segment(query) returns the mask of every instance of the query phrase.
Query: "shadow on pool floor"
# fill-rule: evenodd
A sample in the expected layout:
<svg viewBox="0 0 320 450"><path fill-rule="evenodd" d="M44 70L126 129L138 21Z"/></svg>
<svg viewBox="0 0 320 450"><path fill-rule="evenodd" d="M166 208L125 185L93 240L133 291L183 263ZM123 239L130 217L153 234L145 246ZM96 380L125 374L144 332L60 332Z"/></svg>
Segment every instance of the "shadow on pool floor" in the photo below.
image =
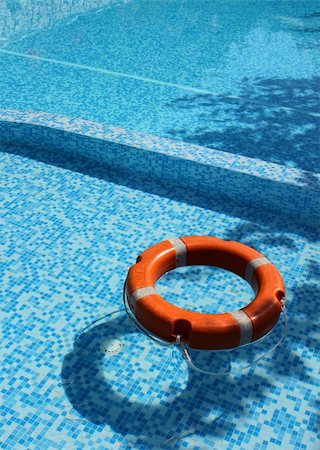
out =
<svg viewBox="0 0 320 450"><path fill-rule="evenodd" d="M239 153L246 156L288 165L307 171L320 172L319 146L320 107L319 100L320 78L315 76L310 79L283 79L273 78L269 79L257 78L253 80L245 79L239 81L240 93L235 96L224 94L217 95L203 94L191 94L185 95L171 102L170 106L178 112L182 110L195 114L199 117L198 124L194 129L169 129L167 133L169 137L200 145L234 153Z"/></svg>
<svg viewBox="0 0 320 450"><path fill-rule="evenodd" d="M163 400L157 405L131 401L130 396L120 395L112 388L117 379L108 376L108 371L103 369L103 360L106 356L101 351L101 343L137 333L124 314L119 318L110 318L103 323L95 326L82 333L76 338L72 352L66 355L63 362L62 380L73 380L70 384L64 384L65 391L72 406L86 420L99 425L107 424L116 432L121 434L127 439L133 438L135 445L141 445L145 448L163 448L163 442L173 436L178 436L170 442L175 444L180 433L184 436L189 433L204 436L225 436L233 430L242 416L247 416L249 407L254 403L265 408L273 402L270 393L277 389L275 380L287 381L289 387L293 378L297 387L299 382L314 383L313 377L303 360L296 351L298 346L304 348L304 352L316 352L317 340L311 336L318 328L317 312L320 305L314 295L319 265L310 264L304 282L296 286L290 299L288 311L289 328L286 340L273 354L260 362L265 368L265 375L258 374L253 368L248 372L231 376L217 377L189 371L187 383L183 389L170 386L171 391L177 390L175 398L166 398L166 393L162 395ZM241 361L251 361L270 348L279 337L280 326L278 332L261 341L259 345L235 349L233 356ZM127 367L123 367L122 376L130 376ZM170 368L176 374L182 367ZM192 269L185 276L192 276ZM207 418L215 411L214 418ZM121 383L125 385L126 381L121 379Z"/></svg>
<svg viewBox="0 0 320 450"><path fill-rule="evenodd" d="M188 432L204 435L214 435L225 434L234 427L233 419L246 413L245 403L265 397L273 382L266 377L253 374L236 379L229 377L220 379L190 372L187 383L184 389L176 389L173 382L170 386L171 393L170 399L166 399L166 393L162 394L162 401L158 404L137 402L130 400L130 395L119 395L112 386L118 380L113 378L108 379L108 372L102 370L102 359L106 357L101 351L101 343L115 338L117 339L131 331L127 319L113 319L95 327L80 336L76 341L72 352L65 357L62 370L62 380L70 379L75 381L64 385L65 391L74 409L90 422L97 424L107 424L116 432L133 439L138 446L140 442L144 447L155 448L161 448L164 441L175 435ZM250 397L238 399L233 398L234 391L240 389L245 392L250 391ZM215 419L205 419L212 410L216 412ZM131 375L126 373L127 367L123 367L122 376ZM176 396L172 400L172 391L176 391ZM181 369L177 366L173 373ZM233 418L227 417L232 412ZM213 393L218 393L215 399ZM125 385L125 380L120 381Z"/></svg>

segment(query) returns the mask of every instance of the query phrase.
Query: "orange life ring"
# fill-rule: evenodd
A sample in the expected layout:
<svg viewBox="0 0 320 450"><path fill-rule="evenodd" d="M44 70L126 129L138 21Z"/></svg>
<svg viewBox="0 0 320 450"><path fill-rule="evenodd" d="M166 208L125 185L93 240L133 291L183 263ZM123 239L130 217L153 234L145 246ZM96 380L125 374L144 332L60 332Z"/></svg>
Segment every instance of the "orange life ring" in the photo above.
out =
<svg viewBox="0 0 320 450"><path fill-rule="evenodd" d="M172 342L180 335L182 340L188 344L190 348L212 350L232 348L252 342L267 334L277 323L281 310L281 302L285 294L283 281L277 269L259 252L243 244L233 241L225 241L213 236L187 236L180 238L164 241L152 246L139 255L135 264L129 269L126 284L126 293L131 310L144 328L165 341ZM188 265L206 265L219 267L230 271L242 277L250 283L256 294L255 298L249 305L235 312L219 314L205 314L188 311L173 305L160 296L155 289L155 283L165 273L177 267Z"/></svg>

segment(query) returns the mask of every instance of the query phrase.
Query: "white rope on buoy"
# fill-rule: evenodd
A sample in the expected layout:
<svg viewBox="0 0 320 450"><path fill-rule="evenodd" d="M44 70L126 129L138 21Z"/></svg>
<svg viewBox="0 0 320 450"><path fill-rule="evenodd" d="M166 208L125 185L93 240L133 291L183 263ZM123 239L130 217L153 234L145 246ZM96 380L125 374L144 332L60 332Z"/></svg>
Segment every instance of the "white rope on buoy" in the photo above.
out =
<svg viewBox="0 0 320 450"><path fill-rule="evenodd" d="M75 340L77 340L82 333L91 328L91 326L109 316L124 311L132 323L134 324L136 328L152 341L162 346L167 347L177 345L180 347L183 357L189 368L200 373L213 376L227 376L231 374L231 369L224 372L215 372L202 369L193 362L185 342L183 342L181 335L177 335L175 341L169 342L163 340L151 334L148 330L143 327L132 312L128 302L128 297L126 293L126 281L123 287L123 302L124 308L115 310L106 314L92 322L77 334ZM285 310L285 297L280 302L284 320L284 330L278 342L271 348L250 363L240 368L239 371L241 372L246 370L257 363L266 356L274 351L283 341L287 335L288 327L288 322ZM66 382L63 384L67 384L67 380Z"/></svg>
<svg viewBox="0 0 320 450"><path fill-rule="evenodd" d="M146 336L153 341L160 345L168 347L168 346L177 345L180 347L183 357L187 364L189 368L196 371L207 375L216 376L227 376L231 374L231 370L224 372L214 372L205 370L200 368L194 364L188 351L186 344L182 340L182 336L177 334L176 340L172 342L168 342L154 336L140 324L132 312L128 303L128 297L126 293L126 280L123 289L123 302L125 311L127 315L133 324ZM244 366L239 369L241 372L249 368L254 365L267 355L271 353L280 345L287 335L288 326L288 322L287 317L285 311L285 298L280 300L281 310L283 314L284 320L284 331L281 336L277 343L270 349L265 352L257 358L250 363Z"/></svg>
<svg viewBox="0 0 320 450"><path fill-rule="evenodd" d="M188 366L192 369L201 373L214 376L226 376L230 374L231 370L227 372L213 372L204 370L198 367L193 363L189 353L186 347L186 344L181 340L181 336L177 336L177 340L176 342L180 347L184 358ZM287 335L288 324L287 317L285 312L284 305L281 305L281 309L283 314L284 320L284 331L281 336L277 343L270 349L265 352L257 358L250 363L244 366L239 369L241 372L249 368L254 365L258 362L263 358L274 351L282 342Z"/></svg>

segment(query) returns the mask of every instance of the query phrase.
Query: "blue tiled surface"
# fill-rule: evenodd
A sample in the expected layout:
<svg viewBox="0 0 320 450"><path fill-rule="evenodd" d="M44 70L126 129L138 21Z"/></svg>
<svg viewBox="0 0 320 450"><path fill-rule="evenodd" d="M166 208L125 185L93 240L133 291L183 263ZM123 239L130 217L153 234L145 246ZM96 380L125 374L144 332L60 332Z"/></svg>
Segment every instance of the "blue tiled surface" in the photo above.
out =
<svg viewBox="0 0 320 450"><path fill-rule="evenodd" d="M15 0L1 3L0 11L4 28L0 34L0 72L1 108L46 111L91 120L170 138L311 171L320 171L319 152L319 90L320 48L318 44L319 8L317 0L276 1L234 0L204 1L195 0L127 1L111 1L112 7L100 8L109 1L49 0L44 2ZM99 7L99 11L78 12ZM36 28L44 28L35 34L31 32Z"/></svg>
<svg viewBox="0 0 320 450"><path fill-rule="evenodd" d="M170 188L127 172L117 172L78 156L67 155L64 151L28 147L20 144L2 144L0 160L1 306L1 448L55 449L68 448L128 448L257 449L294 448L317 449L319 445L318 413L319 409L318 295L319 251L317 232L292 220L284 223L280 216L251 210L244 206L228 207L224 202L201 197L195 192ZM232 374L228 377L210 377L188 371L177 348L164 349L153 344L134 330L122 311L97 322L93 321L121 307L121 291L127 268L143 249L160 240L187 234L213 234L225 239L234 239L256 248L268 257L282 273L287 289L288 338L275 353L266 357L246 373L239 373L238 368L268 349L280 337L281 322L271 335L251 346L228 352L193 354L198 363L218 370L231 364ZM245 283L234 276L214 269L190 268L172 272L159 281L158 288L168 299L187 308L210 311L234 310L250 300L252 294Z"/></svg>
<svg viewBox="0 0 320 450"><path fill-rule="evenodd" d="M319 87L318 4L314 0L290 2L223 1L215 2L181 1L91 1L90 8L113 5L82 15L90 4L75 0L49 0L45 2L10 0L0 5L0 16L6 18L0 30L0 70L1 108L18 108L0 112L0 301L1 306L0 377L0 447L7 449L128 449L318 449L320 440L319 417L319 210ZM278 349L243 374L239 369L269 349L278 340L283 328L280 322L271 334L252 345L229 352L191 352L197 364L215 371L233 369L229 377L211 377L188 371L177 348L161 349L135 330L122 311L122 288L127 268L143 249L161 240L187 234L207 234L238 240L259 250L275 264L283 276L287 290L288 338ZM246 283L230 273L211 268L197 267L172 271L160 280L156 287L167 299L187 309L209 312L233 311L248 303L253 295ZM166 139L173 138L202 146Z"/></svg>
<svg viewBox="0 0 320 450"><path fill-rule="evenodd" d="M171 186L192 189L200 194L204 194L214 199L221 198L226 202L239 203L262 210L271 210L279 214L285 220L301 221L307 225L318 225L320 218L320 197L319 193L320 175L314 172L308 172L238 155L231 155L225 152L213 151L208 155L205 148L142 133L130 131L111 126L107 127L98 123L46 113L34 113L19 111L0 110L0 140L7 142L22 142L36 146L55 148L73 155L80 155L122 170L126 170L139 176L149 177Z"/></svg>

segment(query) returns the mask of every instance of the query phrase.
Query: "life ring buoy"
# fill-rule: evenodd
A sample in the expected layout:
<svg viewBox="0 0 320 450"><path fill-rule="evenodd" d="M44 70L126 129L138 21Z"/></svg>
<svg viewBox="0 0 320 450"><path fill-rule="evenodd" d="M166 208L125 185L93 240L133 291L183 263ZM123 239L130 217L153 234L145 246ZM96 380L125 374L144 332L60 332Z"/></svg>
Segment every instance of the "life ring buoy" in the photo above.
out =
<svg viewBox="0 0 320 450"><path fill-rule="evenodd" d="M170 342L175 341L178 336L193 349L213 350L234 348L255 341L269 332L276 324L282 309L281 302L284 298L285 292L283 280L277 269L259 252L243 244L233 241L225 241L213 236L186 236L161 242L154 245L141 253L138 257L135 264L129 268L126 283L126 293L131 311L143 327L161 339ZM207 314L188 311L173 305L158 294L155 288L156 281L164 274L172 269L187 265L205 265L219 267L235 273L250 283L256 294L252 302L243 308L235 312L219 314Z"/></svg>

